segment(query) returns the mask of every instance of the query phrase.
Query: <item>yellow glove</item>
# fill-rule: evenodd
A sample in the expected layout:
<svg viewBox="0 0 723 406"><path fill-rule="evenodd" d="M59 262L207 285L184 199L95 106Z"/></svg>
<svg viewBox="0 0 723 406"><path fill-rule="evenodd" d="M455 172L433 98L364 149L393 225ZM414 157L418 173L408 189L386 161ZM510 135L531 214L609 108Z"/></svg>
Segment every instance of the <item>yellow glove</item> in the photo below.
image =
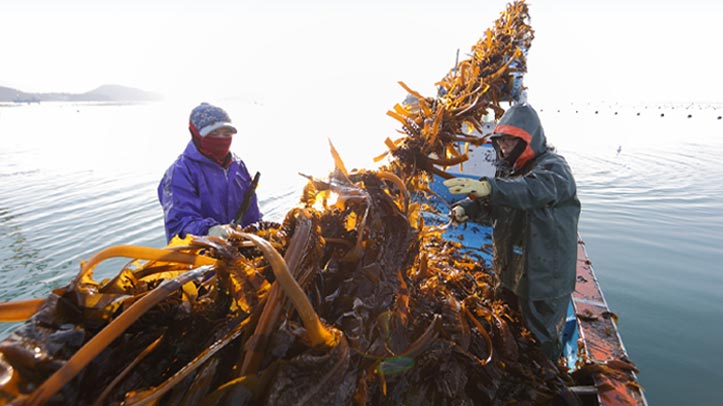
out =
<svg viewBox="0 0 723 406"><path fill-rule="evenodd" d="M450 193L455 194L467 194L473 196L471 197L479 198L487 196L491 193L491 187L489 182L485 180L476 180L469 178L452 178L444 181L443 184L449 188Z"/></svg>

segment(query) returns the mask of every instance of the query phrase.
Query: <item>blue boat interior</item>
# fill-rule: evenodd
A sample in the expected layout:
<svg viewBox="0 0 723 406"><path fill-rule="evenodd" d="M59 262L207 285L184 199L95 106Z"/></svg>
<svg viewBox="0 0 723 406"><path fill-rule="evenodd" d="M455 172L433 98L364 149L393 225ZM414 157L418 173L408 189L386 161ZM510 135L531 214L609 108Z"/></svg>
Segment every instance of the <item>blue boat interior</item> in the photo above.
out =
<svg viewBox="0 0 723 406"><path fill-rule="evenodd" d="M446 226L445 230L442 235L445 239L461 243L465 254L484 263L485 268L492 269L493 254L492 243L492 227L470 222L462 224L454 224L450 223L448 214L452 205L467 196L461 195L454 195L449 192L448 188L443 185L443 179L435 174L430 186L431 194L417 197L429 205L429 209L423 211L423 218L426 225L435 226ZM566 323L563 332L563 353L570 371L574 371L578 358L578 345L579 333L574 309L571 300L568 309ZM462 177L479 178L479 176L460 173L453 176Z"/></svg>

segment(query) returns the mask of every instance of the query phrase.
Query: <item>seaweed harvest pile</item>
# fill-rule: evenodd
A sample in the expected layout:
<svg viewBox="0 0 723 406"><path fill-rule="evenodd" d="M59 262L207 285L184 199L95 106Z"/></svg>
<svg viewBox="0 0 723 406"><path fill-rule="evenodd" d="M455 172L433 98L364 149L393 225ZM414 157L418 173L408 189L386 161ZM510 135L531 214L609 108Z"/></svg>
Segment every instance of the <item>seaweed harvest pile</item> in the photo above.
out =
<svg viewBox="0 0 723 406"><path fill-rule="evenodd" d="M460 62L439 84L442 92L429 99L403 85L417 102L397 106L389 113L403 124L403 138L387 141L389 163L376 170L347 171L340 156L331 148L337 166L327 179L309 179L298 206L287 214L282 224L264 222L230 232L229 238L190 236L163 249L131 246L110 247L82 263L80 273L68 286L57 289L46 299L1 305L0 320L28 320L0 344L0 404L172 404L330 404L543 404L575 402L568 386L574 384L567 372L548 360L511 310L493 297L493 275L479 260L462 254L458 244L441 238L441 228L423 224L423 205L414 196L425 192L430 176L467 159L464 143L480 144L484 138L470 135L465 126L480 130L482 117L491 112L501 115L500 102L511 100L520 89L515 80L525 70L525 53L533 37L524 1L511 3L494 25L472 49L471 58ZM114 278L98 282L93 279L93 268L112 256L131 259Z"/></svg>
<svg viewBox="0 0 723 406"><path fill-rule="evenodd" d="M527 5L522 1L511 3L494 25L471 49L470 58L459 62L437 85L439 89L437 97L424 97L400 81L401 86L409 92L408 103L395 105L393 110L386 113L403 124L400 132L406 136L393 141L387 137L386 144L395 158L390 164L391 170L408 180L416 189L424 189L426 184L415 182L427 180L430 173L447 178L451 176L439 168L460 164L469 159L466 149L471 145L482 145L486 138L465 135L475 131L479 134L485 132L481 121L492 112L497 120L505 112L499 102L520 99L522 91L522 77L526 70L526 54L535 35L530 27Z"/></svg>

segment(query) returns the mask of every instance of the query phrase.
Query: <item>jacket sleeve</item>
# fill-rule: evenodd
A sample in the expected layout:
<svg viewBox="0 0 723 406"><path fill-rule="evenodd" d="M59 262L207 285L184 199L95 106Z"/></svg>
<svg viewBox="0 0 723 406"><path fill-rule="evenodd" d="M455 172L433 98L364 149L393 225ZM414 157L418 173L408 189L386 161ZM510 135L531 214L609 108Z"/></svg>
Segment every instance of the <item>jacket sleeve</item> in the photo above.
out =
<svg viewBox="0 0 723 406"><path fill-rule="evenodd" d="M166 234L168 242L177 234L183 239L187 234L198 235L205 235L211 226L218 224L216 220L209 218L202 218L201 213L201 200L190 172L183 166L174 164L165 174L158 188L159 199L163 209Z"/></svg>
<svg viewBox="0 0 723 406"><path fill-rule="evenodd" d="M456 206L461 206L470 220L483 225L491 225L490 208L488 198L478 198L476 199L466 198L453 205Z"/></svg>
<svg viewBox="0 0 723 406"><path fill-rule="evenodd" d="M557 160L547 160L542 162L525 175L517 177L488 179L492 189L490 201L494 205L507 206L512 208L525 210L530 209L555 206L559 203L567 200L576 195L576 186L570 168L564 160L561 158Z"/></svg>

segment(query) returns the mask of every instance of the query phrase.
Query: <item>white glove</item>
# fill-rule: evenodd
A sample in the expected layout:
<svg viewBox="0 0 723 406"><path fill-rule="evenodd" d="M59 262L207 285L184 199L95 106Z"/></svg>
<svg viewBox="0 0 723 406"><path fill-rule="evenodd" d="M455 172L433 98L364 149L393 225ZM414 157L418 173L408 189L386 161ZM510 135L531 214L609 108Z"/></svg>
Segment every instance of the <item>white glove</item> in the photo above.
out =
<svg viewBox="0 0 723 406"><path fill-rule="evenodd" d="M229 225L225 224L223 225L216 225L209 228L207 235L210 236L214 236L224 238L228 238L229 230Z"/></svg>
<svg viewBox="0 0 723 406"><path fill-rule="evenodd" d="M491 187L489 182L485 180L476 180L469 178L452 178L444 181L443 184L449 188L450 193L455 194L467 194L473 196L471 197L479 198L487 196L491 193Z"/></svg>
<svg viewBox="0 0 723 406"><path fill-rule="evenodd" d="M464 208L460 206L453 206L449 215L453 223L461 223L466 222L469 218L466 214Z"/></svg>

